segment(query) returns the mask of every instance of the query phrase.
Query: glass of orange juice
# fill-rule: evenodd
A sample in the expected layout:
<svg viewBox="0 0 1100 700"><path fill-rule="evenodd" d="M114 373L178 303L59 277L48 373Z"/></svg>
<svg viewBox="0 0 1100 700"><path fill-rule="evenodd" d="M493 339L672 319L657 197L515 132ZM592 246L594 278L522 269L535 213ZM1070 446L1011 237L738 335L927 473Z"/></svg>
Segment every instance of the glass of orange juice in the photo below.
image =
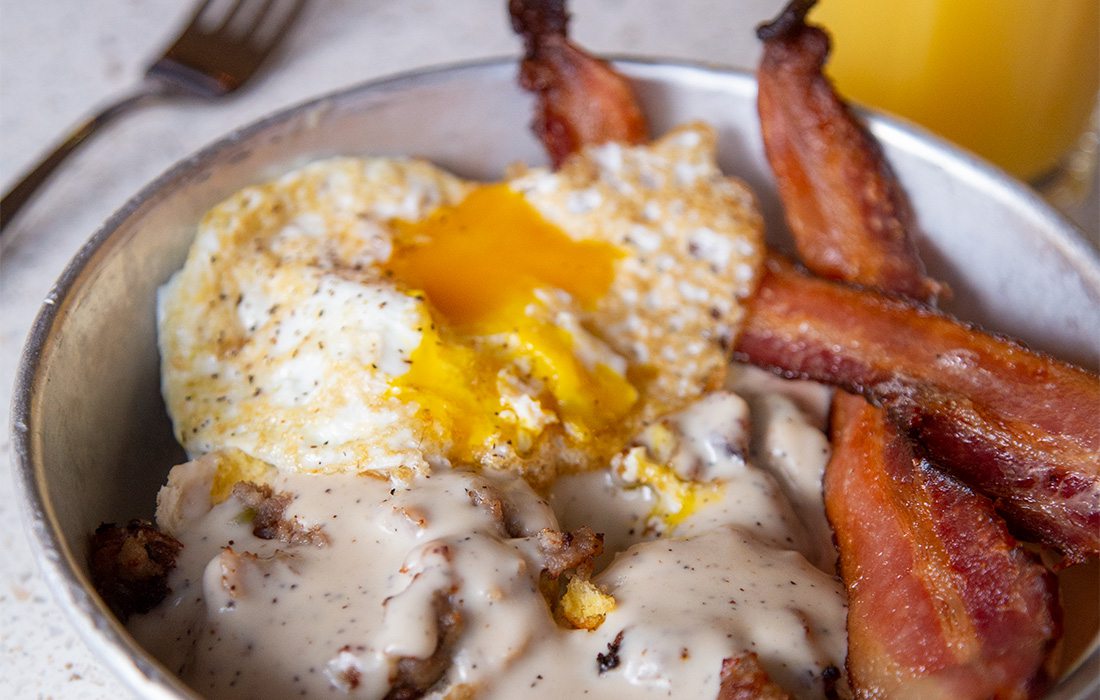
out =
<svg viewBox="0 0 1100 700"><path fill-rule="evenodd" d="M991 161L1017 177L1035 183L1058 171L1090 125L1100 84L1100 0L820 0L810 19L826 28L833 37L833 53L826 68L841 93L859 103L884 109L923 125Z"/></svg>

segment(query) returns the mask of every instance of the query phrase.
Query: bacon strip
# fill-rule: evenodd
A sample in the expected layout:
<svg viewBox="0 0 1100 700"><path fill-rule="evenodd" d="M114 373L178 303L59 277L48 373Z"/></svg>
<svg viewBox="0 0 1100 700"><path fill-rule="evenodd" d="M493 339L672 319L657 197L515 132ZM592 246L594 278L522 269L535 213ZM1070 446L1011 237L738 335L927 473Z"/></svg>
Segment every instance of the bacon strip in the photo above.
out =
<svg viewBox="0 0 1100 700"><path fill-rule="evenodd" d="M883 410L850 393L838 392L833 399L833 454L825 469L825 504L834 531L848 598L848 680L861 697L886 697L909 688L928 698L1026 697L1049 684L1044 662L1059 633L1057 601L1050 574L1016 544L987 499L915 458L908 437L901 435ZM827 35L802 23L809 1L759 32L767 37L758 74L760 117L765 147L803 260L816 273L933 303L941 287L927 278L912 239L916 220L904 192L870 133L853 117L821 72L828 50Z"/></svg>
<svg viewBox="0 0 1100 700"><path fill-rule="evenodd" d="M917 230L912 208L877 142L838 96L821 71L829 51L829 38L820 28L804 25L803 18L814 2L792 2L776 21L758 28L758 36L764 40L764 51L758 71L758 109L766 154L774 172L787 219L804 262L819 276L855 282L932 303L945 287L926 277L911 234Z"/></svg>
<svg viewBox="0 0 1100 700"><path fill-rule="evenodd" d="M889 697L906 688L930 698L1026 697L1050 683L1044 662L1059 633L1059 611L1049 573L1014 542L989 500L916 459L907 437L900 434L882 409L842 390L834 396L832 407L832 455L826 469L824 496L840 555L841 572L848 592L849 682L860 697ZM917 222L904 192L870 133L856 120L821 72L829 48L826 34L803 23L812 1L788 9L777 22L759 30L766 42L758 76L758 104L766 150L801 257L815 273L934 303L942 287L926 277L913 242Z"/></svg>
<svg viewBox="0 0 1100 700"><path fill-rule="evenodd" d="M734 356L789 377L807 378L836 385L882 405L925 447L933 460L994 500L998 509L1022 532L1060 549L1071 563L1100 553L1100 378L1087 371L1029 350L1010 340L979 331L930 308L808 276L779 258L771 257Z"/></svg>
<svg viewBox="0 0 1100 700"><path fill-rule="evenodd" d="M644 143L648 138L646 123L628 82L605 62L590 55L570 42L567 37L568 14L563 0L510 0L509 7L514 30L524 38L527 52L520 66L520 85L536 94L538 102L533 129L544 145L555 167L582 147L612 141L630 144Z"/></svg>
<svg viewBox="0 0 1100 700"><path fill-rule="evenodd" d="M842 576L859 584L849 587L849 676L860 697L983 698L1024 698L1039 695L1051 680L1044 663L1061 629L1054 577L1031 555L1017 546L991 505L914 453L908 440L877 410L858 397L846 396L834 404L833 435L835 453L826 477L826 511L836 528Z"/></svg>

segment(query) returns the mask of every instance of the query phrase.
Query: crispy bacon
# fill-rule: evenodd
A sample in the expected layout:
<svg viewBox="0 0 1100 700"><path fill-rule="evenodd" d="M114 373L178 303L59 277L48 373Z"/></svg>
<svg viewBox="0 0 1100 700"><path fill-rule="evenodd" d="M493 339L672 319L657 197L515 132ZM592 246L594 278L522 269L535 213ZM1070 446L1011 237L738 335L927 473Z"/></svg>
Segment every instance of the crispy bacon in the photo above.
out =
<svg viewBox="0 0 1100 700"><path fill-rule="evenodd" d="M931 303L941 292L944 286L926 277L911 234L916 231L915 217L907 197L894 175L876 140L858 121L821 71L829 51L829 38L823 31L802 22L813 2L793 2L774 22L760 27L757 34L766 41L758 72L758 109L766 154L773 170L789 224L804 262L819 276L855 282Z"/></svg>
<svg viewBox="0 0 1100 700"><path fill-rule="evenodd" d="M646 123L628 82L605 62L595 58L573 45L567 38L568 15L564 0L510 0L509 7L514 30L525 38L526 54L520 68L520 83L526 89L536 94L538 102L533 129L545 146L555 166L583 146L612 141L633 144L647 141Z"/></svg>
<svg viewBox="0 0 1100 700"><path fill-rule="evenodd" d="M1057 604L1049 574L1014 542L987 499L914 457L909 440L891 424L884 410L846 392L836 392L832 408L832 455L826 469L824 493L849 599L849 682L860 697L892 696L907 688L925 697L1028 697L1049 682L1044 662L1059 633ZM802 23L811 2L786 10L777 22L760 29L766 44L759 72L759 108L766 149L801 257L814 273L932 302L941 287L926 278L912 241L917 225L906 196L870 133L855 119L821 72L829 42L823 32Z"/></svg>
<svg viewBox="0 0 1100 700"><path fill-rule="evenodd" d="M791 264L775 256L769 259L735 356L789 377L807 378L836 385L882 405L925 446L933 460L994 500L998 509L1023 533L1060 549L1073 562L1100 553L1100 378L1090 372L1027 349L1013 341L985 333L930 308L813 277L796 270Z"/></svg>
<svg viewBox="0 0 1100 700"><path fill-rule="evenodd" d="M857 397L847 396L834 403L833 436L836 453L826 475L826 510L836 528L842 574L849 584L849 677L861 697L1023 698L1036 696L1051 680L1044 664L1061 628L1054 577L1032 556L1017 546L987 499L982 499L914 453L908 440L878 411Z"/></svg>

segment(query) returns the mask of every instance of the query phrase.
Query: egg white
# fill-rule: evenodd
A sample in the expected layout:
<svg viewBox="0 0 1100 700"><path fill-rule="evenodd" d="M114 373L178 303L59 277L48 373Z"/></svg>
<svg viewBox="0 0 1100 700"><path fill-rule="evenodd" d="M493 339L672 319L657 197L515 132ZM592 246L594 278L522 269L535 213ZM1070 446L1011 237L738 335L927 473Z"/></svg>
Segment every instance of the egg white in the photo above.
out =
<svg viewBox="0 0 1100 700"><path fill-rule="evenodd" d="M457 206L476 186L420 160L343 158L316 162L271 182L243 190L211 210L202 221L185 267L160 291L158 310L163 392L179 440L193 457L232 447L282 470L314 472L415 471L450 462L453 450L421 406L392 389L437 319L428 300L391 278L384 269L394 247L394 221L418 222L441 206ZM609 289L593 308L585 308L559 290L541 288L527 312L541 315L570 335L574 354L589 368L603 364L630 380L641 392L637 405L624 421L622 435L722 384L730 347L744 314L741 302L753 292L763 255L761 220L747 186L720 174L714 159L714 134L705 126L691 125L645 147L602 146L575 157L558 172L517 169L508 184L572 239L604 241L623 251ZM538 381L523 373L529 362L519 350L498 381L502 415L530 435L531 445L491 438L473 459L485 465L525 469L584 468L589 459L606 460L608 445L588 445L538 396Z"/></svg>

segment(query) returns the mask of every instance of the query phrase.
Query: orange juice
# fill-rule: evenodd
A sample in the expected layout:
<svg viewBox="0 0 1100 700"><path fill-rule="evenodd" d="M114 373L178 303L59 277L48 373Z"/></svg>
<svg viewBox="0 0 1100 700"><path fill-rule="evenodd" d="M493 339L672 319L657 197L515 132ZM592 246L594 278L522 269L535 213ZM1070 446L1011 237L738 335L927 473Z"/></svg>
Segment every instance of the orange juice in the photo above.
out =
<svg viewBox="0 0 1100 700"><path fill-rule="evenodd" d="M1033 180L1053 170L1087 127L1100 84L1100 0L822 0L809 18L827 29L833 38L833 52L826 69L842 94L859 103L881 108L915 121L990 160L1020 178Z"/></svg>

